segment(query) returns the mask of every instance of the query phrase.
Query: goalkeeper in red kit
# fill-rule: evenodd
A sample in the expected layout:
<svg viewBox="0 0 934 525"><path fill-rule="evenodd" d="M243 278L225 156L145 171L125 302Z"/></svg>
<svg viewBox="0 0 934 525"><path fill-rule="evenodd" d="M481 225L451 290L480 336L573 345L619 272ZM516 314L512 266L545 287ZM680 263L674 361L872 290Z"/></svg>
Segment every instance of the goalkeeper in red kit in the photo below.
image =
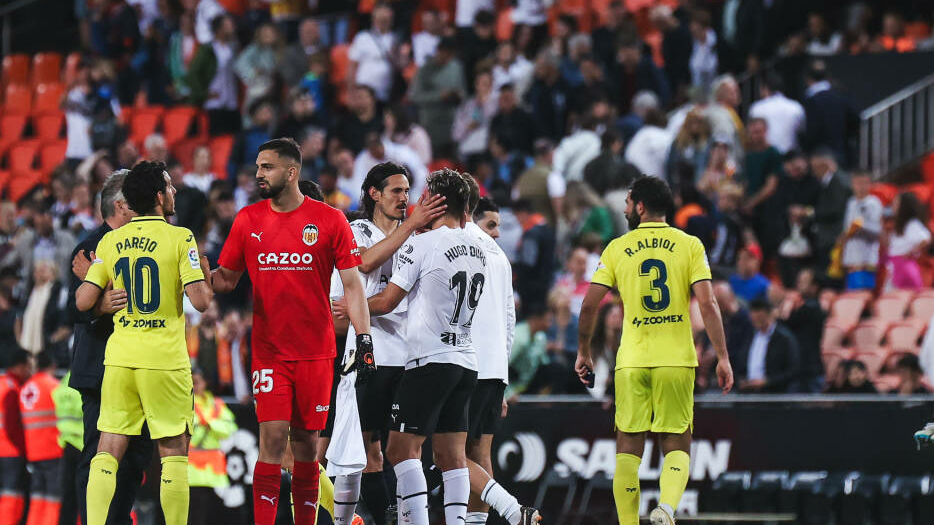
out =
<svg viewBox="0 0 934 525"><path fill-rule="evenodd" d="M280 491L280 465L289 441L294 455L292 490L296 525L313 525L317 515L319 468L316 460L319 433L325 426L328 415L336 349L329 299L330 281L334 267L338 269L348 306L348 315L357 335L357 358L353 361L362 377L374 367L368 310L362 282L356 268L361 260L350 226L341 211L304 196L298 186L302 152L292 139L274 139L259 147L256 177L261 201L239 211L219 258L219 267L212 272L216 293L232 290L245 270L253 283L252 384L260 430L260 450L253 476L255 525L274 525Z"/></svg>

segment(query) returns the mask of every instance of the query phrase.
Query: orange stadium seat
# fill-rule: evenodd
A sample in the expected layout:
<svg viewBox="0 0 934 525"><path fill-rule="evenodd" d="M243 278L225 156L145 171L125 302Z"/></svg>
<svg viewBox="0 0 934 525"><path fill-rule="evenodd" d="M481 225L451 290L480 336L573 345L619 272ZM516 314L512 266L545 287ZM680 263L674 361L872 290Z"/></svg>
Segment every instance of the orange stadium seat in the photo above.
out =
<svg viewBox="0 0 934 525"><path fill-rule="evenodd" d="M821 345L822 352L834 351L843 348L848 329L829 320L825 325Z"/></svg>
<svg viewBox="0 0 934 525"><path fill-rule="evenodd" d="M893 350L916 350L919 345L919 339L923 336L924 332L925 324L917 320L910 320L895 323L891 326L887 335L887 346Z"/></svg>
<svg viewBox="0 0 934 525"><path fill-rule="evenodd" d="M32 102L32 92L26 84L16 83L7 85L5 89L4 104L4 113L28 114L31 110Z"/></svg>
<svg viewBox="0 0 934 525"><path fill-rule="evenodd" d="M907 294L902 291L898 291L893 293L887 293L877 299L873 305L873 317L879 319L884 319L888 321L897 321L902 319L913 295L909 290Z"/></svg>
<svg viewBox="0 0 934 525"><path fill-rule="evenodd" d="M11 175L8 170L0 170L0 193L5 187L9 180Z"/></svg>
<svg viewBox="0 0 934 525"><path fill-rule="evenodd" d="M67 148L67 140L62 139L45 143L41 148L39 154L39 162L40 170L44 176L51 174L53 170L64 162Z"/></svg>
<svg viewBox="0 0 934 525"><path fill-rule="evenodd" d="M3 58L2 73L2 78L3 84L24 84L28 83L30 63L29 56L24 54L11 54Z"/></svg>
<svg viewBox="0 0 934 525"><path fill-rule="evenodd" d="M65 117L63 112L58 111L52 112L40 113L33 116L32 122L36 137L43 141L56 140L61 138Z"/></svg>
<svg viewBox="0 0 934 525"><path fill-rule="evenodd" d="M909 317L929 321L932 316L934 316L934 297L930 296L920 295L912 301L909 310Z"/></svg>
<svg viewBox="0 0 934 525"><path fill-rule="evenodd" d="M186 172L193 170L192 158L195 149L203 145L207 145L207 142L202 139L194 138L192 139L184 139L177 142L171 147L172 154L182 165Z"/></svg>
<svg viewBox="0 0 934 525"><path fill-rule="evenodd" d="M164 114L162 123L163 127L163 134L167 144L172 145L188 136L190 127L195 117L198 113L198 109L190 106L178 106L168 109Z"/></svg>
<svg viewBox="0 0 934 525"><path fill-rule="evenodd" d="M845 326L852 327L856 325L860 319L868 301L868 295L859 293L849 292L837 297L832 306L830 318L835 321Z"/></svg>
<svg viewBox="0 0 934 525"><path fill-rule="evenodd" d="M17 114L4 114L0 116L0 155L2 155L10 146L21 138L27 120L25 115Z"/></svg>
<svg viewBox="0 0 934 525"><path fill-rule="evenodd" d="M61 81L62 58L61 54L54 52L42 52L36 54L33 59L32 80L34 85L45 83L56 83Z"/></svg>
<svg viewBox="0 0 934 525"><path fill-rule="evenodd" d="M890 323L884 320L872 319L860 323L854 328L850 337L854 347L858 350L874 349L880 345L886 333L888 327Z"/></svg>
<svg viewBox="0 0 934 525"><path fill-rule="evenodd" d="M35 97L33 110L37 112L47 112L59 110L61 105L61 101L65 93L63 85L59 82L37 84L35 91Z"/></svg>
<svg viewBox="0 0 934 525"><path fill-rule="evenodd" d="M130 134L130 139L141 146L146 137L155 132L161 120L163 112L163 108L159 106L152 106L154 107L134 108L130 114L129 120Z"/></svg>
<svg viewBox="0 0 934 525"><path fill-rule="evenodd" d="M869 373L870 377L875 377L880 374L886 361L887 354L883 349L879 348L871 351L859 352L854 356L854 359L863 362L866 366Z"/></svg>
<svg viewBox="0 0 934 525"><path fill-rule="evenodd" d="M8 167L13 172L32 170L39 147L39 141L36 139L27 139L18 142L12 146L8 154Z"/></svg>
<svg viewBox="0 0 934 525"><path fill-rule="evenodd" d="M339 86L345 82L349 64L348 52L349 48L349 44L341 44L333 46L330 50L330 60L329 75L331 83Z"/></svg>
<svg viewBox="0 0 934 525"><path fill-rule="evenodd" d="M13 202L17 202L26 195L41 182L41 174L36 170L27 170L19 172L13 172L6 187L6 194L9 200Z"/></svg>
<svg viewBox="0 0 934 525"><path fill-rule="evenodd" d="M78 52L73 52L68 55L65 62L63 80L66 86L71 86L77 79L78 74L82 61L82 55Z"/></svg>
<svg viewBox="0 0 934 525"><path fill-rule="evenodd" d="M227 164L233 148L234 140L233 135L222 135L211 138L210 142L210 146L213 164L213 172L219 177L224 178L227 173Z"/></svg>

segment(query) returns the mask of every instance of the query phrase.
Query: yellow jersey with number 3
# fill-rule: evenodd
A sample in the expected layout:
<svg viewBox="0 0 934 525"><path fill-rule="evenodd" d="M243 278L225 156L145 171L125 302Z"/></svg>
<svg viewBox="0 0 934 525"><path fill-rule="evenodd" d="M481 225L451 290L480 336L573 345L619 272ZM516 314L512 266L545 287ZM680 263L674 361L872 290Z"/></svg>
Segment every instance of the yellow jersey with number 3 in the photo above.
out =
<svg viewBox="0 0 934 525"><path fill-rule="evenodd" d="M190 229L169 225L162 217L144 216L134 218L127 225L107 233L98 244L95 260L91 266L85 280L103 289L111 282L115 289L125 289L127 293L127 306L113 315L114 331L107 342L104 365L159 370L174 370L190 367L185 338L185 320L183 312L183 300L184 286L204 279L197 246Z"/></svg>
<svg viewBox="0 0 934 525"><path fill-rule="evenodd" d="M698 281L712 279L704 247L699 239L664 223L643 223L636 229L612 241L604 250L592 282L618 289L623 303L624 319L621 341L615 368L676 366L681 367L696 367L698 363L692 335L690 315L691 286Z"/></svg>

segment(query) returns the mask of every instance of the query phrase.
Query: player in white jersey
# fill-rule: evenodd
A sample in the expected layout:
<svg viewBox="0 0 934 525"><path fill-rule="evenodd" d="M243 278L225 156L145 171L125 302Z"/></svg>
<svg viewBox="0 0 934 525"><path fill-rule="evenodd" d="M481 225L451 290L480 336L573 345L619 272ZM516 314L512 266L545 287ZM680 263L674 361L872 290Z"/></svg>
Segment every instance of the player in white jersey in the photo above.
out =
<svg viewBox="0 0 934 525"><path fill-rule="evenodd" d="M507 410L504 394L508 379L508 361L514 335L516 318L511 263L495 241L499 234L499 209L489 198L480 199L479 188L472 176L463 174L471 190L465 228L486 255L485 287L472 323L472 340L478 362L478 382L471 399L469 411L469 428L467 446L468 467L470 471L471 493L465 525L485 524L491 506L512 525L533 525L541 519L536 508L519 506L518 500L492 479L491 447L494 434Z"/></svg>
<svg viewBox="0 0 934 525"><path fill-rule="evenodd" d="M369 170L362 187L361 200L365 217L351 222L351 228L361 254L360 270L363 275L365 292L369 298L384 289L389 282L398 249L417 230L427 225L445 212L444 197L438 196L423 199L406 220L410 184L406 167L390 162L378 164ZM362 476L350 477L348 481L357 483L356 492L361 495L376 524L385 524L385 512L391 500L383 475L383 458L381 445L388 435L392 403L407 360L404 322L407 302L404 298L391 312L383 316L370 318L373 325L371 331L377 350L373 357L377 366L376 371L357 380L357 406L367 459ZM352 355L355 344L353 328L349 327L345 355ZM337 317L346 316L345 304L341 299L332 302ZM336 499L335 518L353 515L353 509L339 510ZM340 436L335 426L335 440L356 439L352 436ZM343 295L339 291L331 295Z"/></svg>
<svg viewBox="0 0 934 525"><path fill-rule="evenodd" d="M461 174L449 169L433 172L428 181L429 196L444 195L447 208L445 214L432 222L429 231L412 237L399 251L391 279L386 288L368 301L372 317L392 312L407 296L408 302L406 328L407 360L392 412L393 423L386 454L395 471L400 502L398 511L400 524L428 525L427 488L420 458L424 440L431 435L436 463L443 473L445 521L449 525L464 525L470 488L465 450L468 426L468 404L477 380L477 359L471 339L471 324L484 288L486 255L463 228L470 189Z"/></svg>

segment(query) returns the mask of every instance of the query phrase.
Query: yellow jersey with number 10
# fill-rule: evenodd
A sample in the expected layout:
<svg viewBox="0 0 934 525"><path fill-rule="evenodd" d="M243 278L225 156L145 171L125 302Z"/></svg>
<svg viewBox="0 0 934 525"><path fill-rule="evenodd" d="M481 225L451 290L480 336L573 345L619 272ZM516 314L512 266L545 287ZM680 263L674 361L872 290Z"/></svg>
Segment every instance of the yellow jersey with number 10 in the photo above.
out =
<svg viewBox="0 0 934 525"><path fill-rule="evenodd" d="M197 246L190 229L169 225L162 217L144 216L134 218L127 225L107 233L98 244L96 257L85 280L103 289L111 282L115 289L125 289L127 293L127 306L113 315L114 331L107 342L104 365L159 370L176 370L190 367L185 338L185 320L183 312L183 300L184 286L204 279Z"/></svg>
<svg viewBox="0 0 934 525"><path fill-rule="evenodd" d="M664 223L643 223L636 229L614 240L605 248L592 282L618 289L623 303L624 317L622 336L615 368L676 366L681 367L696 367L698 363L692 335L690 315L691 286L698 281L712 279L704 248L700 240Z"/></svg>

